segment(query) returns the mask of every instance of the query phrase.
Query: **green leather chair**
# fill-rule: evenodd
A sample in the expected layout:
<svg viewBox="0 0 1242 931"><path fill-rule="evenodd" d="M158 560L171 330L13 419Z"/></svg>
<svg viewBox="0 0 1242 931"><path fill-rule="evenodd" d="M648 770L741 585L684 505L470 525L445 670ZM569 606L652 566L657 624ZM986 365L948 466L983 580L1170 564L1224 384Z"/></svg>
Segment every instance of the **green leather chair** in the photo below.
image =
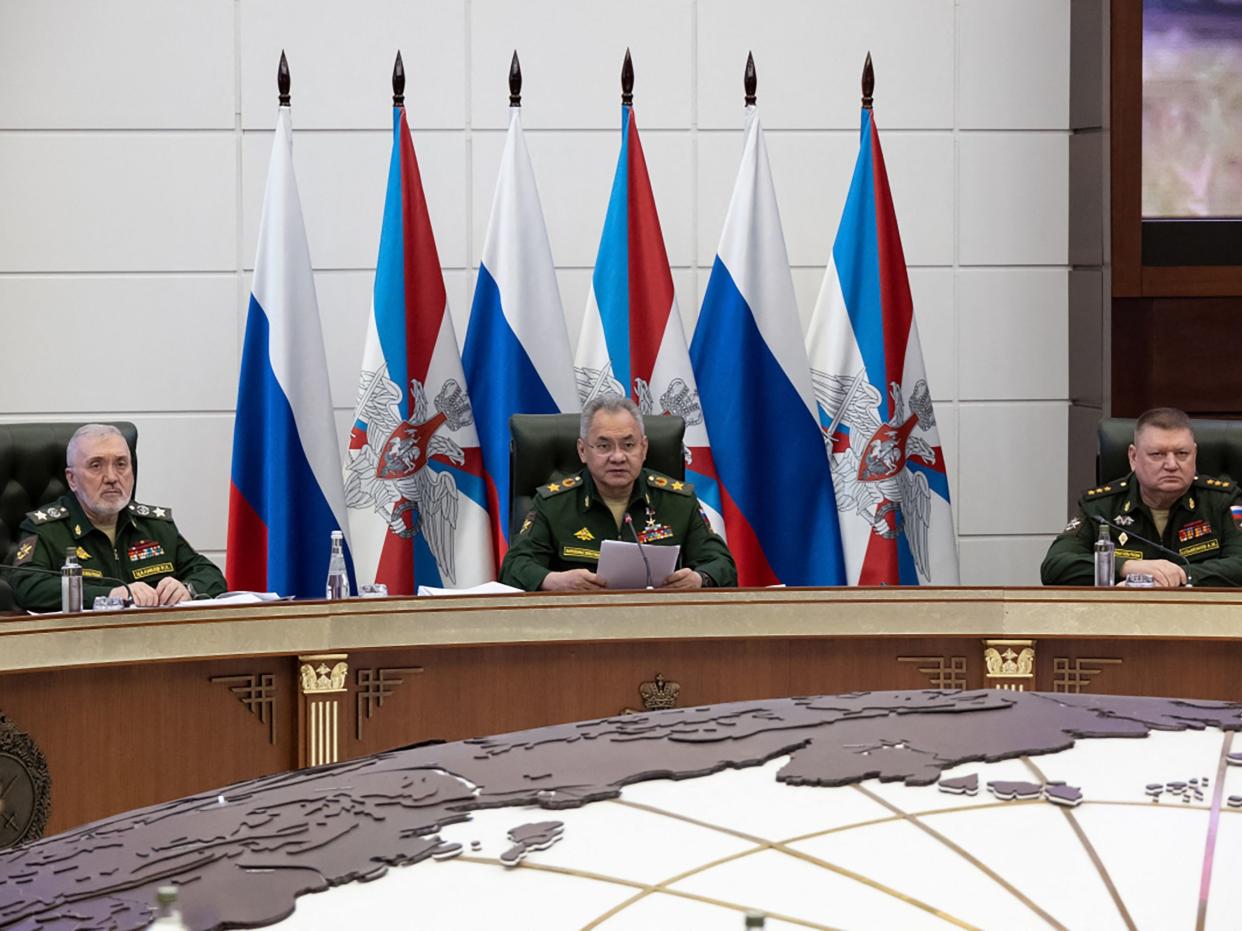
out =
<svg viewBox="0 0 1242 931"><path fill-rule="evenodd" d="M1238 480L1242 479L1242 421L1207 419L1191 420L1197 444L1197 470L1201 475ZM1104 418L1099 422L1096 480L1101 484L1125 475L1131 471L1128 459L1128 449L1133 440L1135 419L1119 418Z"/></svg>
<svg viewBox="0 0 1242 931"><path fill-rule="evenodd" d="M584 469L577 452L576 442L579 436L580 418L578 414L533 415L517 414L510 417L510 494L511 506L510 529L511 537L517 534L525 517L531 509L533 496L539 486ZM648 444L647 467L679 479L686 477L683 444L685 422L680 416L645 416L644 421Z"/></svg>

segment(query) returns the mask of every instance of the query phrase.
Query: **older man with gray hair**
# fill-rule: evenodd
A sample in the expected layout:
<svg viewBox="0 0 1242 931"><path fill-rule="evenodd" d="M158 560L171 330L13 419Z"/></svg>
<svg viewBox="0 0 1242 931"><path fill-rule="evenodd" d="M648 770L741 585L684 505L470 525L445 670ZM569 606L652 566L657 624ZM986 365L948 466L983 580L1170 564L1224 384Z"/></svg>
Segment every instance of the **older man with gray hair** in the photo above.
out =
<svg viewBox="0 0 1242 931"><path fill-rule="evenodd" d="M73 433L66 450L66 479L71 491L57 500L26 515L14 565L56 570L63 564L67 550L73 550L82 568L84 605L90 605L96 596L132 597L135 604L147 606L172 604L198 596L215 596L226 589L223 573L210 560L196 552L178 532L169 508L132 502L134 479L131 451L119 429L107 424L86 424ZM14 587L17 603L28 610L49 611L60 609L60 580L49 573L14 572Z"/></svg>
<svg viewBox="0 0 1242 931"><path fill-rule="evenodd" d="M737 585L736 565L723 539L714 532L690 484L643 467L648 447L642 414L631 400L616 395L589 400L582 412L578 454L586 470L538 488L533 507L514 538L502 564L500 581L528 590L602 590L606 584L596 573L602 539L636 540L645 545L680 545L679 569L657 583L659 588L678 589Z"/></svg>

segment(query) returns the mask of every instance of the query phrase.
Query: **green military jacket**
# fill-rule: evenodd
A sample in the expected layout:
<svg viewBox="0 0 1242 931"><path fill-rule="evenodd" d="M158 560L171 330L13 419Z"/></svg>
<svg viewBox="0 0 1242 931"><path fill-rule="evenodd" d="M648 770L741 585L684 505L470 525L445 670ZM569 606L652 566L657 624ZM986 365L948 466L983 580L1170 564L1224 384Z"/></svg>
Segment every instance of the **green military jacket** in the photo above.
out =
<svg viewBox="0 0 1242 931"><path fill-rule="evenodd" d="M594 570L598 563L602 539L633 541L628 527L618 528L611 511L595 489L588 470L538 488L533 507L511 544L501 567L500 582L536 592L549 572L583 568ZM704 585L735 586L737 582L736 566L724 540L713 531L690 484L645 468L635 482L627 512L632 516L634 532L644 545L680 545L679 566L693 568L704 576Z"/></svg>
<svg viewBox="0 0 1242 931"><path fill-rule="evenodd" d="M1197 476L1186 493L1171 506L1164 534L1159 536L1149 508L1142 502L1138 483L1132 474L1086 492L1080 500L1078 513L1053 542L1040 568L1044 585L1092 585L1094 581L1093 547L1100 531L1095 517L1104 517L1117 526L1110 533L1115 546L1115 581L1121 581L1121 568L1127 560L1160 559L1182 565L1194 586L1242 586L1242 510L1230 510L1238 501L1239 487L1229 480ZM1134 534L1149 539L1180 555L1186 563L1135 538Z"/></svg>
<svg viewBox="0 0 1242 931"><path fill-rule="evenodd" d="M72 491L52 503L27 514L23 522L15 564L57 570L63 565L67 548L74 546L83 572L83 605L89 607L96 596L108 594L118 584L105 578L156 585L163 576L172 575L182 582L190 584L197 595L218 595L227 590L223 574L212 561L196 552L179 533L168 508L132 503L118 515L115 547L104 532L92 526ZM61 608L61 587L59 577L18 570L11 573L17 604L30 611L55 611Z"/></svg>

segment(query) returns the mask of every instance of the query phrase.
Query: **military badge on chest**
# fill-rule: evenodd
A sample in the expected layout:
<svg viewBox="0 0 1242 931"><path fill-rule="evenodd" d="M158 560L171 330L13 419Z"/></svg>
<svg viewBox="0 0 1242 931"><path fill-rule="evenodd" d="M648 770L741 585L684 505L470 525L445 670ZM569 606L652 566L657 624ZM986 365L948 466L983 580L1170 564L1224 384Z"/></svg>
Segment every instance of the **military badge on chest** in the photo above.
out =
<svg viewBox="0 0 1242 931"><path fill-rule="evenodd" d="M1178 532L1178 538L1179 542L1186 542L1200 538L1211 534L1212 530L1211 526L1207 520L1200 519L1188 523L1181 528Z"/></svg>
<svg viewBox="0 0 1242 931"><path fill-rule="evenodd" d="M128 557L130 562L138 562L164 555L164 551L162 547L158 542L150 540L139 540L128 548Z"/></svg>
<svg viewBox="0 0 1242 931"><path fill-rule="evenodd" d="M638 533L638 540L642 543L649 543L672 538L674 534L673 529L666 524L657 523L654 510L649 505L646 509L646 516L645 525L642 531Z"/></svg>

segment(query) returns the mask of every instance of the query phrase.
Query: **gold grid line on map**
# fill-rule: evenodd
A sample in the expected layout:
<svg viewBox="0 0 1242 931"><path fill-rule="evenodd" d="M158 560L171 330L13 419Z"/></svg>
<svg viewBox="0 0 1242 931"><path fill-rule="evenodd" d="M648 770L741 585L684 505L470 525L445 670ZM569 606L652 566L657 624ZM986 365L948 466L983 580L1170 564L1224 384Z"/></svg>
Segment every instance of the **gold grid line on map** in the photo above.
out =
<svg viewBox="0 0 1242 931"><path fill-rule="evenodd" d="M1096 869L1118 911L1123 922L1130 931L1137 931L1137 927L1126 905L1109 872L1091 841L1071 809L1058 806ZM1041 783L1047 783L1047 778L1037 764L1028 757L1023 756L1022 760Z"/></svg>
<svg viewBox="0 0 1242 931"><path fill-rule="evenodd" d="M991 868L946 836L923 822L915 815L905 812L901 808L859 784L854 784L853 788L895 813L901 815L910 823L956 853L996 882L1052 926L1067 931L1065 927L1014 885L1008 882Z"/></svg>
<svg viewBox="0 0 1242 931"><path fill-rule="evenodd" d="M650 891L641 893L611 910L586 927L592 928L623 909L654 892L667 892L676 894L680 891L668 888L672 884L702 873L728 862L768 850L784 854L822 868L934 915L961 928L971 929L975 926L917 898L909 895L862 874L787 846L790 841L774 841L658 807L615 798L612 803L681 821L739 838L756 845L753 849L738 852L680 873L654 885Z"/></svg>

